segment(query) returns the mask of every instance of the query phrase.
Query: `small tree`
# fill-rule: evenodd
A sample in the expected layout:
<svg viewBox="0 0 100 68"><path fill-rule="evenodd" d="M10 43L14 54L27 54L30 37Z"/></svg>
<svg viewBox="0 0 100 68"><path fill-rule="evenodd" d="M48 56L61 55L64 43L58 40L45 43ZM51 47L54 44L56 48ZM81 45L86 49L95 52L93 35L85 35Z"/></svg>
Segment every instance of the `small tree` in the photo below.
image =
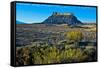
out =
<svg viewBox="0 0 100 68"><path fill-rule="evenodd" d="M79 41L81 41L83 37L83 35L81 31L69 31L71 32L66 32L65 35L67 39L67 41L69 41L71 43L75 43L75 45L78 45Z"/></svg>

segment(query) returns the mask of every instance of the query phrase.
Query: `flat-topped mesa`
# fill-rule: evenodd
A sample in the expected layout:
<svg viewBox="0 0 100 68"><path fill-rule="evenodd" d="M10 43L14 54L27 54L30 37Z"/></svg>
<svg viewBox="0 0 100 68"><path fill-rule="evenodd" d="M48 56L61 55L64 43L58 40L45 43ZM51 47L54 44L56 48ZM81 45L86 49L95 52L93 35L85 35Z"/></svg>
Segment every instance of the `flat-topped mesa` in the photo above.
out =
<svg viewBox="0 0 100 68"><path fill-rule="evenodd" d="M78 25L83 23L79 20L77 18L74 14L69 12L61 13L57 12L53 12L49 17L42 22L44 24L63 24L74 25Z"/></svg>
<svg viewBox="0 0 100 68"><path fill-rule="evenodd" d="M67 12L61 13L57 12L53 12L52 16L53 15L54 16L61 15L65 15L63 16L67 15L70 16L68 15L73 15L73 13Z"/></svg>

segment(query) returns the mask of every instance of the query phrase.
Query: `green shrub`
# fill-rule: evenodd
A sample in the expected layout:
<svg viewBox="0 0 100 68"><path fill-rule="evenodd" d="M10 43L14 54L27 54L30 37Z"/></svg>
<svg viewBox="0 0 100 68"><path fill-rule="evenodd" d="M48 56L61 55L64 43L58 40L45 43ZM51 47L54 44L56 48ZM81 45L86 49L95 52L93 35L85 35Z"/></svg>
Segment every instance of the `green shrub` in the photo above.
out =
<svg viewBox="0 0 100 68"><path fill-rule="evenodd" d="M76 43L76 46L78 42L82 40L83 36L82 32L80 31L69 31L71 32L66 32L65 35L66 38L68 43Z"/></svg>

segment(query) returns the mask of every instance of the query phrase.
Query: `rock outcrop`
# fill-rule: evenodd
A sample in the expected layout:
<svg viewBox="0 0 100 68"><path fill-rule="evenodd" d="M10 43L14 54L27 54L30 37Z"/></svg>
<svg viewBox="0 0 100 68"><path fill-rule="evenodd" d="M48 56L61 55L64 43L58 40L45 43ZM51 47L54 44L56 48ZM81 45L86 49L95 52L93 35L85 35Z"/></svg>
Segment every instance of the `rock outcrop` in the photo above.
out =
<svg viewBox="0 0 100 68"><path fill-rule="evenodd" d="M47 18L47 19L42 22L42 23L47 24L64 24L73 25L82 24L82 22L78 20L76 16L73 15L75 14L69 13L63 13L53 12L53 14Z"/></svg>

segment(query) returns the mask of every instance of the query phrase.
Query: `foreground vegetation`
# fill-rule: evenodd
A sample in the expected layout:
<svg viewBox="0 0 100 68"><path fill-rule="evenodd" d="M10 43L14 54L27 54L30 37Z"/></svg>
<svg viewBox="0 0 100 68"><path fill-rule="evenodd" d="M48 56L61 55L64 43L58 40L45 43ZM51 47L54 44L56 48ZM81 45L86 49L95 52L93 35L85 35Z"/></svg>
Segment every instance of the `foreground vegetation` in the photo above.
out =
<svg viewBox="0 0 100 68"><path fill-rule="evenodd" d="M32 47L26 47L18 49L17 48L16 55L16 64L18 65L22 65L37 64L44 64L57 63L61 63L76 62L82 62L91 61L95 61L96 59L96 50L95 48L90 46L90 48L82 48L76 47L78 48L74 47L68 47L68 45L65 45L63 48L59 49L55 46L51 46L39 47L34 46Z"/></svg>
<svg viewBox="0 0 100 68"><path fill-rule="evenodd" d="M63 35L65 39L63 40L59 40L59 42L57 41L56 43L57 38L56 40L56 37L53 37L54 35L52 36L52 40L53 39L55 40L55 44L49 44L48 41L41 43L34 43L34 42L31 44L26 46L18 47L17 46L16 53L16 64L19 65L25 65L40 64L46 64L59 63L63 63L78 62L83 62L92 61L96 61L97 57L96 59L97 56L96 51L96 46L94 46L94 44L88 40L87 44L84 44L83 47L80 43L83 39L84 38L84 34L80 31L76 30L78 31L73 30L75 31L64 32ZM92 40L92 37L91 38Z"/></svg>

